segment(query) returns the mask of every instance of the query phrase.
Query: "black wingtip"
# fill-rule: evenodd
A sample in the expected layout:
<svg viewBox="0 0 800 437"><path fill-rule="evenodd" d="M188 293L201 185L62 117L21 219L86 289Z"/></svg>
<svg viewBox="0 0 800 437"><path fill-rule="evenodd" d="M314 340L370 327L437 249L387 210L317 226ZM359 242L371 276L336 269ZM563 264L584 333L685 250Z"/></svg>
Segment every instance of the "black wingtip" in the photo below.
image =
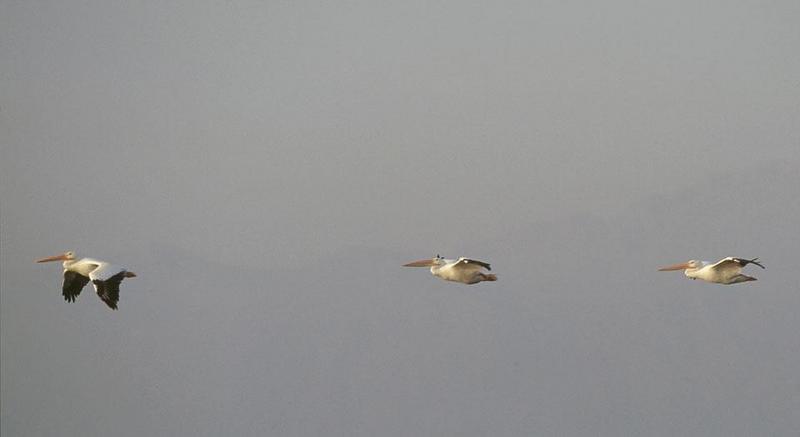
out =
<svg viewBox="0 0 800 437"><path fill-rule="evenodd" d="M765 267L759 262L758 261L758 257L756 257L749 261L752 263L756 265L757 265L763 269L765 269Z"/></svg>
<svg viewBox="0 0 800 437"><path fill-rule="evenodd" d="M763 269L765 269L765 267L758 261L759 257L756 257L752 259L737 259L738 262L743 266L744 266L751 263L756 265Z"/></svg>

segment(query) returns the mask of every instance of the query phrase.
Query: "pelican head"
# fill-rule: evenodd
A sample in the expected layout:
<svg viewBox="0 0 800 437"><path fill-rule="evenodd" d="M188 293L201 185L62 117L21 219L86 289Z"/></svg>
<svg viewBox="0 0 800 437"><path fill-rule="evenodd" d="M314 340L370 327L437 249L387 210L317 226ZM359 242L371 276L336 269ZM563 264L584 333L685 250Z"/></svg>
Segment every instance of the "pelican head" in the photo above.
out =
<svg viewBox="0 0 800 437"><path fill-rule="evenodd" d="M58 261L70 261L75 259L75 255L73 251L68 251L63 254L40 259L35 262L40 263Z"/></svg>
<svg viewBox="0 0 800 437"><path fill-rule="evenodd" d="M660 271L689 270L692 270L700 268L703 266L703 262L696 260L690 260L684 263L676 264L664 267L657 269Z"/></svg>
<svg viewBox="0 0 800 437"><path fill-rule="evenodd" d="M405 267L426 267L439 266L445 264L444 258L437 254L434 258L415 261L402 265Z"/></svg>

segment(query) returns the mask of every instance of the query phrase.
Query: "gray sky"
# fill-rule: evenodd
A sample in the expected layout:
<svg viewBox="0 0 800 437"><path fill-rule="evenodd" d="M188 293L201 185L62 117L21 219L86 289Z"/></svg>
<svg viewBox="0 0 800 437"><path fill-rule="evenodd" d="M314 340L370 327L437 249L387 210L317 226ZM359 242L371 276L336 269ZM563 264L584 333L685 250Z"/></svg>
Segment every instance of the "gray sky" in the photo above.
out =
<svg viewBox="0 0 800 437"><path fill-rule="evenodd" d="M170 2L1 2L0 9L0 428L3 436L26 435L610 435L791 435L800 427L800 283L795 262L800 244L800 2L790 1L536 2ZM60 267L31 261L68 250L126 265L140 276L123 283L119 312L110 312L88 287L73 305L62 301ZM729 255L761 258L767 267L757 282L725 288L655 271L658 266L694 258L713 260ZM426 271L400 268L400 263L437 254L474 257L491 262L501 280L470 287L438 281Z"/></svg>

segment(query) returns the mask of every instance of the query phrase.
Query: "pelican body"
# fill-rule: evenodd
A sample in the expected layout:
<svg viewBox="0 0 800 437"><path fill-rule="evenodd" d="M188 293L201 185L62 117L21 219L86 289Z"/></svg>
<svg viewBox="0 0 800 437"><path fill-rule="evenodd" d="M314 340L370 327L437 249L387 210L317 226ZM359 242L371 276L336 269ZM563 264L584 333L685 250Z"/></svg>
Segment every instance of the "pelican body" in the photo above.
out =
<svg viewBox="0 0 800 437"><path fill-rule="evenodd" d="M471 285L484 281L497 281L497 276L493 274L484 273L484 270L491 270L490 264L475 260L462 257L456 260L446 259L438 255L435 258L416 261L402 265L408 267L430 267L431 273L435 276L448 281L458 282Z"/></svg>
<svg viewBox="0 0 800 437"><path fill-rule="evenodd" d="M660 268L659 271L665 271L684 270L684 274L691 279L699 279L708 282L729 285L743 282L756 281L755 277L748 276L741 273L742 268L749 264L754 264L764 269L765 267L757 261L759 258L747 259L731 257L727 257L713 264L705 261L691 260L688 262Z"/></svg>
<svg viewBox="0 0 800 437"><path fill-rule="evenodd" d="M37 260L38 263L58 261L63 261L64 277L62 291L65 301L74 302L86 284L91 281L99 298L112 309L116 311L119 298L119 285L124 278L136 277L135 274L121 267L110 264L106 262L88 258L76 259L74 252L69 251L63 254Z"/></svg>

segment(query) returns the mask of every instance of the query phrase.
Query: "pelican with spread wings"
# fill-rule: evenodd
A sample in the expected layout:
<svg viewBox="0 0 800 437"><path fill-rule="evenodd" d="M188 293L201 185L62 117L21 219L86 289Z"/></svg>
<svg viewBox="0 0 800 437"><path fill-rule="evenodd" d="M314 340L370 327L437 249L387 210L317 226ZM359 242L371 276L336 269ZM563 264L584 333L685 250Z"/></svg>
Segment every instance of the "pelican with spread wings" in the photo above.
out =
<svg viewBox="0 0 800 437"><path fill-rule="evenodd" d="M472 259L462 257L456 260L446 259L438 255L435 258L416 261L402 265L408 267L430 267L431 273L435 276L445 280L470 284L475 284L484 281L497 281L497 276L493 274L484 273L484 270L491 270L490 264Z"/></svg>
<svg viewBox="0 0 800 437"><path fill-rule="evenodd" d="M766 268L758 262L758 258L747 259L731 257L727 257L713 264L705 261L691 260L687 262L660 268L659 271L665 271L684 270L684 274L691 279L699 279L708 282L723 284L727 285L757 280L756 278L741 274L742 268L749 264L754 264L764 269Z"/></svg>
<svg viewBox="0 0 800 437"><path fill-rule="evenodd" d="M88 258L76 259L74 252L68 251L63 254L41 259L36 262L40 263L56 261L63 261L64 277L62 288L62 293L66 302L74 302L86 284L91 281L99 298L111 309L116 310L119 299L119 288L121 281L125 278L137 277L133 272L128 271L124 268L106 262Z"/></svg>

